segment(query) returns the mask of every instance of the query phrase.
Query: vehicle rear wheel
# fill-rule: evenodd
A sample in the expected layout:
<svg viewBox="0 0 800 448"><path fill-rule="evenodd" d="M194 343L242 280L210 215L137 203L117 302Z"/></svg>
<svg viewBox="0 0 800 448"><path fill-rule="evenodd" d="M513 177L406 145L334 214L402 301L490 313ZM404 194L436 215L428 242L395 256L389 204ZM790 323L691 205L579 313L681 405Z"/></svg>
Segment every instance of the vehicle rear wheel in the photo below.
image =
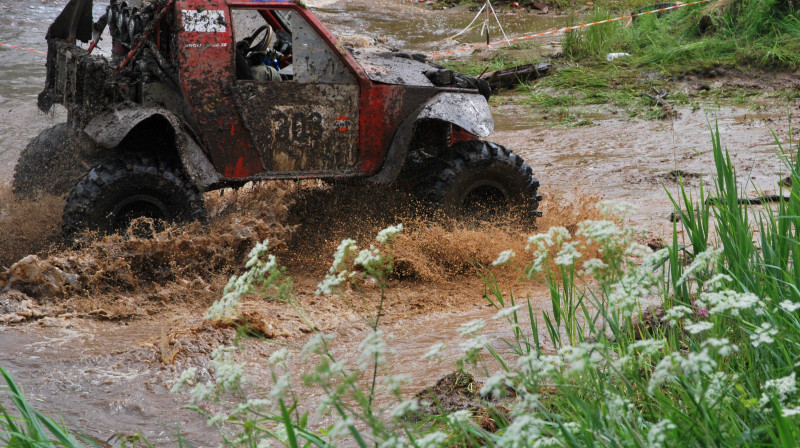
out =
<svg viewBox="0 0 800 448"><path fill-rule="evenodd" d="M63 233L68 240L73 239L76 234L85 229L96 230L106 234L125 230L135 218L144 217L167 222L179 222L205 219L206 212L201 194L191 185L184 181L179 172L163 163L150 159L139 159L131 157L107 160L96 165L81 178L68 197L63 216Z"/></svg>
<svg viewBox="0 0 800 448"><path fill-rule="evenodd" d="M437 204L450 214L491 218L499 212L520 212L531 217L540 216L541 212L537 209L542 196L538 193L539 181L532 176L532 170L520 157L504 147L490 142L475 140L454 144L451 156L445 160L446 167L433 178L426 190L426 199Z"/></svg>
<svg viewBox="0 0 800 448"><path fill-rule="evenodd" d="M38 194L46 194L62 196L67 194L80 176L86 172L87 166L95 164L100 152L95 143L80 129L73 127L66 123L62 123L47 129L42 132L28 144L19 157L14 171L12 187L14 193L18 198L29 199L34 197Z"/></svg>

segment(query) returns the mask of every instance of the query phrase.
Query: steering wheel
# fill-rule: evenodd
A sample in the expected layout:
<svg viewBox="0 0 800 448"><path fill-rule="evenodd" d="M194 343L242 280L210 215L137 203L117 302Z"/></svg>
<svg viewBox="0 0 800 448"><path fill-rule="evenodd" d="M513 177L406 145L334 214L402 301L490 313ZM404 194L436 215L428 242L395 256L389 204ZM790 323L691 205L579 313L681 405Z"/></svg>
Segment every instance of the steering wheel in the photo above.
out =
<svg viewBox="0 0 800 448"><path fill-rule="evenodd" d="M237 48L242 51L245 56L246 56L255 51L265 51L274 33L270 25L266 24L256 29L250 36L245 38L237 43ZM264 32L264 36L259 40L256 39ZM253 42L258 42L254 44Z"/></svg>

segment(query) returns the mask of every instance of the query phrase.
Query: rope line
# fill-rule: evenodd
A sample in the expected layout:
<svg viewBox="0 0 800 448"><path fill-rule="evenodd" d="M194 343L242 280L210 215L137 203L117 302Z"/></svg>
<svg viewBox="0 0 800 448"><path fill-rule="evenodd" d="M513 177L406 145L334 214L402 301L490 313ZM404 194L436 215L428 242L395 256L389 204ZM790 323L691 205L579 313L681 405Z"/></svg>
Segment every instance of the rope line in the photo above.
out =
<svg viewBox="0 0 800 448"><path fill-rule="evenodd" d="M693 5L711 2L712 0L700 0L669 7L652 10L641 13L618 17L590 23L580 25L561 28L539 33L527 35L486 44L480 44L467 47L440 52L434 52L433 57L448 55L492 46L506 44L539 37L553 35L569 31L582 29L597 25L623 20L630 19L639 16L658 13L681 8Z"/></svg>

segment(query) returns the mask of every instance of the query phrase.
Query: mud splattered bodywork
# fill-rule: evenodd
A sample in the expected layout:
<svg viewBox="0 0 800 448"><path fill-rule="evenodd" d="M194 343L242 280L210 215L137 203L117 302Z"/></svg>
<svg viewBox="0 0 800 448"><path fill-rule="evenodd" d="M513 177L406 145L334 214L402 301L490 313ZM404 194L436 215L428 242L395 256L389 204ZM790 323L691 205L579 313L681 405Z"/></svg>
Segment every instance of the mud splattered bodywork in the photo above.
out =
<svg viewBox="0 0 800 448"><path fill-rule="evenodd" d="M51 38L49 44L55 56L48 59L48 83L42 95L46 103L59 103L68 107L70 123L87 131L103 149L140 150L143 145L130 135L165 134L169 128L172 136L150 150L158 157L178 161L197 186L205 190L255 179L316 177L371 176L377 181L392 182L399 174L421 123L439 123L437 133L484 137L492 131L492 118L478 82L426 63L418 55L376 50L357 55L344 48L305 7L286 1L208 0L112 0L104 17L95 24L96 29L107 22L113 38L114 55L110 61L87 53L69 39ZM282 53L277 53L278 44L258 48L269 53L282 81L243 80L239 69L255 69L253 39L238 31L232 20L238 11L256 12L270 31L277 32ZM241 67L245 55L251 67Z"/></svg>

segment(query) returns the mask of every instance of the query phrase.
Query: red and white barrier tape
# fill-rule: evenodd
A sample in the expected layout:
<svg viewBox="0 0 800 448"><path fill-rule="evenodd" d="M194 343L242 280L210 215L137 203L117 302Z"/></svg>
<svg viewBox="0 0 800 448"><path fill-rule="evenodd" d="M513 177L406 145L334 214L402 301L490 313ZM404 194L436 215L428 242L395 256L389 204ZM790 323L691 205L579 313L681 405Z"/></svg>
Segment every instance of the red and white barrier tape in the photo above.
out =
<svg viewBox="0 0 800 448"><path fill-rule="evenodd" d="M675 6L657 9L637 14L628 15L596 22L562 28L540 33L518 37L487 44L480 44L467 47L440 52L433 52L433 58L450 54L454 54L467 51L515 42L544 36L553 35L569 31L581 29L593 26L622 20L631 19L634 17L657 13L665 11L677 9L693 5L711 2L712 0L700 0L682 4Z"/></svg>
<svg viewBox="0 0 800 448"><path fill-rule="evenodd" d="M46 55L48 53L43 51L25 48L13 45L2 43L0 43L0 46L3 46L15 49L27 51L35 53L42 54Z"/></svg>

